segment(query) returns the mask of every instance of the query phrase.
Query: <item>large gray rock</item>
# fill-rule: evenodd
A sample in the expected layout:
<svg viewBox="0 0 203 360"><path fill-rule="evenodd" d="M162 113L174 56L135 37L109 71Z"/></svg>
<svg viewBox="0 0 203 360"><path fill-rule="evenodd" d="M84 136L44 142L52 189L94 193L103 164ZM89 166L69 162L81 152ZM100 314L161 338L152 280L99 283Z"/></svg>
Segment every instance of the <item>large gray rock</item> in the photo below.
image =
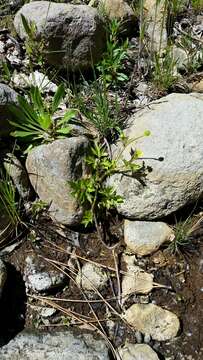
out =
<svg viewBox="0 0 203 360"><path fill-rule="evenodd" d="M73 70L83 70L89 68L100 59L105 46L105 24L103 19L99 14L97 10L86 5L76 5L60 3L56 3L47 1L35 1L23 6L16 15L14 21L14 25L17 32L22 39L25 39L27 35L23 26L21 18L22 13L29 22L34 22L36 26L36 35L38 40L44 39L46 57L48 62L54 66L67 68Z"/></svg>
<svg viewBox="0 0 203 360"><path fill-rule="evenodd" d="M126 217L133 219L149 220L159 218L172 213L187 204L195 202L201 195L203 190L203 144L202 140L203 134L203 95L195 93L187 94L179 94L173 93L154 102L146 109L140 111L133 115L129 122L129 127L124 133L131 138L142 135L146 129L151 131L151 136L142 139L136 143L133 143L125 149L123 156L128 159L131 148L138 148L142 150L146 158L145 165L151 167L153 171L146 173L146 178L141 181L133 177L117 174L111 178L110 183L116 188L118 193L124 197L124 201L118 208L119 212ZM118 144L116 148L115 153L121 149L121 144ZM165 159L162 161L152 159L161 157Z"/></svg>
<svg viewBox="0 0 203 360"><path fill-rule="evenodd" d="M82 211L79 207L76 200L71 194L71 189L68 181L76 180L85 174L84 154L85 156L88 146L88 140L84 137L80 136L53 141L52 143L38 146L29 152L26 163L26 166L31 183L40 199L50 204L49 210L52 218L61 223L68 225L75 225L79 223L82 217Z"/></svg>
<svg viewBox="0 0 203 360"><path fill-rule="evenodd" d="M37 333L31 333L23 332L18 335L5 346L0 349L0 359L3 360L73 360L75 359L80 360L109 360L108 351L103 341L94 339L92 335L88 334L74 336L69 330L65 332Z"/></svg>
<svg viewBox="0 0 203 360"><path fill-rule="evenodd" d="M8 86L4 84L1 83L0 86L0 136L8 135L12 129L9 123L9 119L10 121L12 116L8 106L11 104L17 104L17 93Z"/></svg>

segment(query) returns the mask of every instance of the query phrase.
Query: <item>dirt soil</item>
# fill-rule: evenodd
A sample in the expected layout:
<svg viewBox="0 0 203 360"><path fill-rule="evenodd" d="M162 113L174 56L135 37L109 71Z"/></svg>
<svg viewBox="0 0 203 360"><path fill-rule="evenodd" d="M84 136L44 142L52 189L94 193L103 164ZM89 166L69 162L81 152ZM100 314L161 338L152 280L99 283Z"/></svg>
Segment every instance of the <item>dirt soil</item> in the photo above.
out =
<svg viewBox="0 0 203 360"><path fill-rule="evenodd" d="M132 342L145 341L142 336L138 340L138 334L124 324L119 317L121 311L118 301L114 299L118 294L118 283L115 271L110 270L118 266L119 270L126 271L121 261L121 256L124 250L124 246L122 242L122 223L117 223L116 232L120 237L121 241L115 250L110 250L102 245L94 231L90 233L79 233L69 230L54 227L50 220L44 218L33 230L35 234L35 241L30 241L30 233L26 236L20 246L4 259L9 263L9 281L3 297L4 306L0 307L8 310L1 315L0 338L3 345L24 327L29 328L47 329L54 331L68 326L79 330L84 329L92 331L90 324L98 326L93 313L98 317L108 337L116 347L122 344L127 340ZM176 340L160 343L148 339L148 343L156 350L161 359L182 360L201 360L203 356L203 243L203 223L191 237L191 248L187 249L185 253L181 253L174 256L166 249L162 249L149 257L137 258L137 264L147 271L155 275L154 281L166 286L166 288L155 289L147 296L132 295L125 304L125 308L136 302L153 302L177 314L181 322L181 330ZM67 286L62 289L55 289L52 293L48 294L49 300L46 299L44 303L38 299L27 296L23 276L26 257L31 254L36 254L45 264L47 271L56 267L67 274ZM85 261L84 258L102 265L109 275L109 282L107 287L101 291L101 296L117 311L117 315L107 308L105 303L96 292L84 295L75 283L73 274L71 270L71 265L77 271ZM41 307L53 305L57 309L55 314L48 318L43 318L40 314ZM67 251L77 255L70 263L70 255ZM79 300L84 302L63 301L63 299ZM75 319L70 315L70 311L76 315ZM85 324L81 322L81 318L85 320ZM30 291L29 295L34 296ZM88 298L89 303L85 302Z"/></svg>

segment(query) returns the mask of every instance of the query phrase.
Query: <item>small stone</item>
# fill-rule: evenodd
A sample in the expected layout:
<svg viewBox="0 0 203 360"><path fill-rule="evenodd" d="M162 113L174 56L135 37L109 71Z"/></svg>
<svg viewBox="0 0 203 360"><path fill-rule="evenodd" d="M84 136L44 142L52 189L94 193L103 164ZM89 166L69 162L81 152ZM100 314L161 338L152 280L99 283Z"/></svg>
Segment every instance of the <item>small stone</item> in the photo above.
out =
<svg viewBox="0 0 203 360"><path fill-rule="evenodd" d="M99 5L99 6L105 13L110 19L116 19L121 22L121 31L126 33L127 32L132 32L132 28L134 28L136 24L136 18L135 13L127 2L128 1L122 0L100 0Z"/></svg>
<svg viewBox="0 0 203 360"><path fill-rule="evenodd" d="M35 292L46 292L54 289L63 287L65 284L65 275L55 270L48 270L50 271L45 270L45 265L33 256L28 256L26 259L26 266L24 272L24 280L27 288Z"/></svg>
<svg viewBox="0 0 203 360"><path fill-rule="evenodd" d="M171 238L173 234L173 230L166 224L162 222L135 221L125 220L124 225L124 241L126 244L128 249L133 253L142 256L150 254L156 251L163 243L167 241Z"/></svg>
<svg viewBox="0 0 203 360"><path fill-rule="evenodd" d="M148 345L144 344L136 344L126 343L124 347L121 347L117 350L119 350L119 354L122 360L159 360L158 356L157 355L153 349Z"/></svg>
<svg viewBox="0 0 203 360"><path fill-rule="evenodd" d="M15 87L24 89L25 88L31 87L32 85L35 86L39 87L41 93L47 93L51 92L55 93L57 89L57 85L50 81L48 77L42 73L36 70L31 74L29 76L23 73L20 73L14 72L12 76L11 80Z"/></svg>
<svg viewBox="0 0 203 360"><path fill-rule="evenodd" d="M138 266L132 264L130 259L130 265L129 262L127 262L129 258L134 258L134 256L125 256L125 261L127 265L127 273L123 276L122 283L122 295L124 299L134 293L137 294L148 294L153 288L153 280L154 276L151 274L147 273L142 269Z"/></svg>
<svg viewBox="0 0 203 360"><path fill-rule="evenodd" d="M123 319L134 328L144 334L149 335L155 340L160 341L165 341L174 338L177 334L180 327L180 323L177 316L171 312L151 303L149 304L136 304L132 305L129 309L127 309L123 316Z"/></svg>
<svg viewBox="0 0 203 360"><path fill-rule="evenodd" d="M187 68L188 62L188 56L187 52L183 49L174 45L172 50L173 58L174 61L176 65L177 70L183 70Z"/></svg>
<svg viewBox="0 0 203 360"><path fill-rule="evenodd" d="M6 57L8 61L9 61L11 65L15 66L17 65L21 65L22 61L21 60L18 56L12 54L8 54Z"/></svg>
<svg viewBox="0 0 203 360"><path fill-rule="evenodd" d="M95 265L91 263L86 263L78 274L76 278L76 283L80 286L85 290L90 291L95 291L95 288L100 289L105 286L108 280L108 277L104 270L98 266Z"/></svg>
<svg viewBox="0 0 203 360"><path fill-rule="evenodd" d="M195 82L192 86L192 91L200 93L203 93L203 80L202 78L199 82Z"/></svg>
<svg viewBox="0 0 203 360"><path fill-rule="evenodd" d="M5 45L3 41L0 41L0 54L3 54L5 51Z"/></svg>
<svg viewBox="0 0 203 360"><path fill-rule="evenodd" d="M53 308L48 307L44 307L40 312L40 314L43 318L47 318L50 317L55 314L57 310Z"/></svg>

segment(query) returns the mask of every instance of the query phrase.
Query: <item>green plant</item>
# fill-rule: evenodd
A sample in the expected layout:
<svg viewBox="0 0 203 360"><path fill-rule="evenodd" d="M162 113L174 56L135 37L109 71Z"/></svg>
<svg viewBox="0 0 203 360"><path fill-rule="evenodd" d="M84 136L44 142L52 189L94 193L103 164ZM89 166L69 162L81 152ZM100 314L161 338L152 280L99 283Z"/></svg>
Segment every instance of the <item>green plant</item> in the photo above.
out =
<svg viewBox="0 0 203 360"><path fill-rule="evenodd" d="M108 22L107 31L107 43L106 45L107 49L102 60L98 63L96 68L99 72L102 79L108 84L114 84L119 82L123 82L128 80L128 76L124 73L125 67L124 63L127 58L127 51L129 47L128 39L121 43L119 43L118 36L121 22L116 19L114 19Z"/></svg>
<svg viewBox="0 0 203 360"><path fill-rule="evenodd" d="M137 141L140 137L136 139L130 139L121 132L120 135L120 139L122 146L121 150L114 159L111 159L104 145L101 145L97 142L91 147L88 155L85 160L89 168L89 172L87 176L76 181L71 181L70 184L72 189L72 193L78 201L81 206L85 209L84 216L81 223L86 226L95 223L97 230L99 229L99 225L104 221L107 215L107 212L113 209L118 205L123 202L123 198L117 194L115 189L111 186L106 184L107 179L111 176L116 173L124 174L129 173L133 175L143 170L143 164L141 165L136 162L143 154L138 150L131 149L130 155L130 159L128 160L123 157L123 152L127 146ZM150 132L146 131L143 136L149 136Z"/></svg>
<svg viewBox="0 0 203 360"><path fill-rule="evenodd" d="M0 214L4 216L5 220L5 225L3 219L1 219L2 223L0 227L0 233L1 243L3 243L7 238L13 231L13 230L17 228L18 224L21 222L20 219L18 203L16 201L16 194L14 186L10 178L1 171L0 174ZM3 223L3 228L2 226Z"/></svg>
<svg viewBox="0 0 203 360"><path fill-rule="evenodd" d="M16 130L11 133L11 135L24 141L30 143L29 149L41 143L46 143L52 141L57 138L63 138L70 135L71 129L70 122L76 115L78 111L74 109L68 109L62 117L54 117L55 114L65 94L64 84L61 84L54 95L52 103L49 105L44 101L38 87L32 86L29 94L31 102L30 104L24 97L20 96L18 98L19 106L11 105L10 108L15 120L9 122Z"/></svg>
<svg viewBox="0 0 203 360"><path fill-rule="evenodd" d="M31 209L31 213L34 218L36 219L40 218L39 217L42 213L44 211L48 208L48 206L47 202L40 200L36 200L36 201L32 203Z"/></svg>
<svg viewBox="0 0 203 360"><path fill-rule="evenodd" d="M203 0L191 0L191 4L192 8L196 11L202 11L203 9Z"/></svg>
<svg viewBox="0 0 203 360"><path fill-rule="evenodd" d="M0 64L0 70L2 77L2 78L5 82L9 82L11 79L12 75L8 65L6 61L4 60L2 60Z"/></svg>
<svg viewBox="0 0 203 360"><path fill-rule="evenodd" d="M174 231L174 238L172 242L170 244L168 248L173 254L182 253L186 253L191 251L195 249L194 244L192 241L193 239L193 233L201 227L202 221L202 213L195 214L195 210L197 207L199 199L198 199L192 210L186 218L185 220L180 219L178 222L176 218L175 219L175 226L173 227Z"/></svg>
<svg viewBox="0 0 203 360"><path fill-rule="evenodd" d="M178 253L186 251L190 247L191 243L191 239L189 235L190 235L192 226L194 220L193 220L192 216L189 216L185 221L181 221L177 222L175 227L174 228L174 238L172 242L171 242L169 246L169 250L174 254L178 254Z"/></svg>
<svg viewBox="0 0 203 360"><path fill-rule="evenodd" d="M153 83L157 86L159 90L166 90L170 88L174 83L177 79L176 70L176 61L174 60L172 48L171 47L167 47L164 52L165 53L159 54L161 53L155 53L154 56L152 75L152 79Z"/></svg>
<svg viewBox="0 0 203 360"><path fill-rule="evenodd" d="M27 37L25 41L25 50L27 55L29 59L30 67L33 68L33 64L36 64L42 66L44 65L44 58L45 40L43 39L38 39L36 26L34 22L28 22L28 21L22 13L21 15L21 19L24 29L26 33Z"/></svg>
<svg viewBox="0 0 203 360"><path fill-rule="evenodd" d="M184 65L185 69L186 72L192 74L198 71L198 70L203 64L203 49L201 39L194 38L191 32L186 32L180 37L178 44L178 46L184 50L186 54L187 58Z"/></svg>
<svg viewBox="0 0 203 360"><path fill-rule="evenodd" d="M116 95L114 99L110 100L107 86L105 81L99 80L101 81L94 81L90 86L88 83L88 91L91 90L86 100L84 92L75 92L74 97L74 102L81 112L94 127L97 131L100 137L108 139L112 138L117 130L120 126L120 106L117 99Z"/></svg>

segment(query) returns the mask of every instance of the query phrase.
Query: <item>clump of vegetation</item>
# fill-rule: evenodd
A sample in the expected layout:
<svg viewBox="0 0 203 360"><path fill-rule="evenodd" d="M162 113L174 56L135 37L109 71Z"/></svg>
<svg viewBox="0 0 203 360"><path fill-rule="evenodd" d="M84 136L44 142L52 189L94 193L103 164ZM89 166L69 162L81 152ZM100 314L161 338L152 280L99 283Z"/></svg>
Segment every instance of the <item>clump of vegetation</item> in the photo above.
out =
<svg viewBox="0 0 203 360"><path fill-rule="evenodd" d="M119 36L118 38L121 22L116 19L112 20L107 22L107 36L106 51L104 55L102 60L98 63L97 68L101 77L105 83L110 84L115 84L120 82L124 82L128 80L128 76L125 73L125 61L128 57L127 52L129 45L128 39L122 42L119 42Z"/></svg>
<svg viewBox="0 0 203 360"><path fill-rule="evenodd" d="M193 9L198 12L198 11L202 11L203 9L203 0L191 0L191 4Z"/></svg>
<svg viewBox="0 0 203 360"><path fill-rule="evenodd" d="M17 227L20 222L19 205L17 201L16 200L16 193L15 188L10 178L1 171L0 174L0 212L5 218L6 219L5 226L0 232L1 244L5 242L8 237Z"/></svg>
<svg viewBox="0 0 203 360"><path fill-rule="evenodd" d="M150 131L145 131L145 133L140 137L136 139L130 139L125 136L123 132L120 133L120 140L122 144L122 149L113 160L108 153L106 147L96 142L94 144L90 149L89 155L86 157L85 161L89 169L89 174L85 177L76 181L69 182L72 188L72 193L76 198L81 206L85 209L84 216L82 222L85 226L95 223L97 230L99 229L99 225L105 220L109 211L117 207L117 205L123 202L123 198L117 194L115 188L106 184L107 179L115 173L124 174L130 174L134 176L144 170L143 162L141 165L136 162L142 156L142 152L136 149L131 148L130 159L128 160L123 157L124 150L131 144L136 142L141 137L150 135Z"/></svg>
<svg viewBox="0 0 203 360"><path fill-rule="evenodd" d="M28 21L22 13L21 16L21 20L25 31L27 35L27 37L25 41L25 50L29 60L30 67L33 68L33 64L43 67L44 63L44 59L45 41L44 39L40 39L40 41L37 37L37 33L36 26L34 22L28 22Z"/></svg>
<svg viewBox="0 0 203 360"><path fill-rule="evenodd" d="M201 39L199 42L199 39L192 36L191 31L187 31L189 32L182 34L178 43L178 46L184 50L188 59L185 62L185 72L188 74L192 74L196 72L200 69L203 64L203 49Z"/></svg>
<svg viewBox="0 0 203 360"><path fill-rule="evenodd" d="M112 102L109 98L108 88L105 81L99 80L101 81L96 81L89 85L89 92L88 99L86 99L84 93L80 92L74 94L74 104L93 126L98 133L99 138L113 139L115 134L120 126L120 105L116 95Z"/></svg>
<svg viewBox="0 0 203 360"><path fill-rule="evenodd" d="M16 130L11 133L11 135L22 140L29 144L28 151L33 147L42 143L46 143L58 138L63 138L70 135L71 131L71 127L69 123L77 114L77 110L71 109L67 110L64 115L54 118L54 116L61 102L65 95L65 89L63 84L61 84L54 95L52 103L50 104L43 100L42 96L38 87L32 86L29 93L30 103L22 96L18 97L19 106L11 105L10 108L15 120L9 122Z"/></svg>
<svg viewBox="0 0 203 360"><path fill-rule="evenodd" d="M196 221L196 220L193 215L193 211L185 220L182 220L178 221L174 227L174 239L169 246L169 250L174 254L186 253L192 250L193 248L192 240L192 236L191 236L193 232L198 225L201 219Z"/></svg>
<svg viewBox="0 0 203 360"><path fill-rule="evenodd" d="M2 76L2 80L7 83L10 82L12 75L11 71L6 61L7 60L2 60L0 63L0 72Z"/></svg>
<svg viewBox="0 0 203 360"><path fill-rule="evenodd" d="M154 60L152 73L152 77L153 83L157 86L159 90L167 90L172 87L172 85L176 82L177 78L176 65L176 61L174 60L173 51L171 47L168 47L162 54L158 53L154 53Z"/></svg>

